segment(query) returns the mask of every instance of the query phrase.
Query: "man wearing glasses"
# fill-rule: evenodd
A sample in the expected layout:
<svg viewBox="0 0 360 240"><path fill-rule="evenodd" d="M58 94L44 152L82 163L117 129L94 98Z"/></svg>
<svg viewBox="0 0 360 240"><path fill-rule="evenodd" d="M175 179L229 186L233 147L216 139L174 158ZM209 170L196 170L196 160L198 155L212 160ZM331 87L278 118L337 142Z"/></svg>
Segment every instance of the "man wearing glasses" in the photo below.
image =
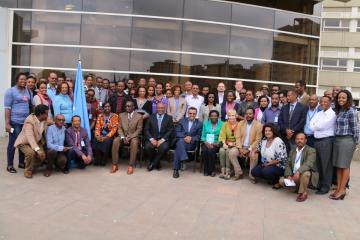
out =
<svg viewBox="0 0 360 240"><path fill-rule="evenodd" d="M64 115L60 114L55 116L55 124L54 124L47 128L46 136L47 152L46 150L47 159L48 163L47 164L46 170L44 174L48 178L52 173L53 168L54 164L58 168L65 174L70 173L67 166L67 162L66 153L72 148L64 146L65 136L65 129L64 124L65 120Z"/></svg>
<svg viewBox="0 0 360 240"><path fill-rule="evenodd" d="M49 75L48 80L47 93L51 100L53 101L55 100L57 85L58 77L56 73L52 72Z"/></svg>

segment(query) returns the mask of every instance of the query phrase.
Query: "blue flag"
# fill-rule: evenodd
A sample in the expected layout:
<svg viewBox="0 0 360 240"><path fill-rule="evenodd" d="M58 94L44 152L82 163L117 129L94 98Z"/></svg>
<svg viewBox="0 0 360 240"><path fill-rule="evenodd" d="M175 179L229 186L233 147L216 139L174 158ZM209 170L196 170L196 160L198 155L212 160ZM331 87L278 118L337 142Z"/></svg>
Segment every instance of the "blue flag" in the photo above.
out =
<svg viewBox="0 0 360 240"><path fill-rule="evenodd" d="M83 77L81 65L81 64L80 60L77 65L76 81L75 82L74 94L73 111L73 115L77 115L80 116L81 120L81 127L86 129L88 134L89 139L91 139L90 128L89 118L88 116L87 105L85 96L85 92L83 82Z"/></svg>

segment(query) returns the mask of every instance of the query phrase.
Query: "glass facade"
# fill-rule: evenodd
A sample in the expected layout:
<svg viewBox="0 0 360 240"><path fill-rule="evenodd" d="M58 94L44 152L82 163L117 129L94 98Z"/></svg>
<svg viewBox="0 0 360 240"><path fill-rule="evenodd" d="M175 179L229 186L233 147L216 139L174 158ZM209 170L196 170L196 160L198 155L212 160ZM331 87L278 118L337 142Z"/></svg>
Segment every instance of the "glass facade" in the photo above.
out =
<svg viewBox="0 0 360 240"><path fill-rule="evenodd" d="M128 78L136 79L153 75L163 81L183 82L189 80L201 83L205 81L214 86L222 79L230 86L236 78L245 81L245 86L250 87L265 83L276 83L289 86L299 79L303 79L313 87L317 85L320 19L315 12L305 11L295 6L289 6L290 10L299 9L294 12L254 5L239 3L244 1L229 2L198 0L112 0L105 1L95 0L28 0L8 1L0 0L0 5L13 8L13 40L12 47L13 55L12 64L13 72L26 71L46 75L50 68L74 77L76 62L80 54L84 70L113 80Z"/></svg>

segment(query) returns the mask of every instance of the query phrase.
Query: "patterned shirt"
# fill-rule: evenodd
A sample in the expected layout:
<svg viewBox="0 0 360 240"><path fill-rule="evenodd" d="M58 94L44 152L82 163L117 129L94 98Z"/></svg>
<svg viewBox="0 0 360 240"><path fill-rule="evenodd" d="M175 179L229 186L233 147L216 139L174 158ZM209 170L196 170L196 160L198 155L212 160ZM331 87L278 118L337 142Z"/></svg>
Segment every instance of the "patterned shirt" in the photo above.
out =
<svg viewBox="0 0 360 240"><path fill-rule="evenodd" d="M95 136L106 136L110 138L114 136L116 134L118 127L119 123L119 119L118 115L114 113L109 113L111 114L107 117L103 115L105 114L100 113L96 121L95 132Z"/></svg>
<svg viewBox="0 0 360 240"><path fill-rule="evenodd" d="M346 112L342 109L337 116L336 122L335 135L338 136L348 136L346 135L352 136L356 144L359 142L359 136L358 119L357 112L355 109L351 108Z"/></svg>

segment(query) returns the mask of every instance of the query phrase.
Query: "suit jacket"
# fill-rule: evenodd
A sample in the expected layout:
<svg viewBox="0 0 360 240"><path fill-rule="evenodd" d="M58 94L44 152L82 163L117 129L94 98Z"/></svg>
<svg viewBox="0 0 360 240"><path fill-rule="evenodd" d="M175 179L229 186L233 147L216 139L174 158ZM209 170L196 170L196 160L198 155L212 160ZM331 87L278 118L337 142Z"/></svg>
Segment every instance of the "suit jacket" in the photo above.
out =
<svg viewBox="0 0 360 240"><path fill-rule="evenodd" d="M183 118L185 119L181 119L179 123L176 126L176 139L181 139L187 137L185 136L189 136L192 137L191 142L191 144L195 144L195 143L200 141L201 137L202 127L202 122L201 122L197 119L195 119L193 124L189 132L189 119L187 118Z"/></svg>
<svg viewBox="0 0 360 240"><path fill-rule="evenodd" d="M305 91L302 97L302 98L299 99L299 102L305 106L308 106L308 102L310 97Z"/></svg>
<svg viewBox="0 0 360 240"><path fill-rule="evenodd" d="M116 92L114 94L110 96L108 102L110 103L111 107L111 112L116 113L117 107L117 98L118 96ZM125 106L127 101L133 101L135 106L137 106L136 101L135 101L128 95L124 93L123 98L123 100L121 108L121 112L125 112L126 111Z"/></svg>
<svg viewBox="0 0 360 240"><path fill-rule="evenodd" d="M304 128L304 126L306 122L306 116L308 108L298 102L295 107L293 111L291 119L290 118L290 112L289 114L290 108L290 104L286 104L286 105L282 107L279 115L278 124L280 131L283 135L286 135L286 130L287 128L292 130L295 132L294 137L297 132L302 132Z"/></svg>
<svg viewBox="0 0 360 240"><path fill-rule="evenodd" d="M47 122L45 121L40 122L36 116L34 115L36 114L31 114L25 119L24 124L22 130L18 136L15 142L14 147L18 147L20 145L25 145L29 144L32 149L34 150L39 147L38 143L41 141L44 141L41 143L45 144L45 138L44 134L46 131L47 126Z"/></svg>
<svg viewBox="0 0 360 240"><path fill-rule="evenodd" d="M314 187L318 186L319 175L317 170L316 159L316 153L315 149L305 145L304 149L303 150L300 162L300 167L298 170L301 174L305 172L306 171L310 171L312 175L311 176L311 182ZM296 148L295 148L290 151L288 160L285 167L284 177L293 176L294 174L293 169L294 169L296 154Z"/></svg>
<svg viewBox="0 0 360 240"><path fill-rule="evenodd" d="M179 106L177 118L174 120L178 121L183 118L184 118L186 111L186 102L185 98L180 97L179 100ZM175 98L173 97L168 99L168 103L167 114L175 118L176 110L176 105Z"/></svg>
<svg viewBox="0 0 360 240"><path fill-rule="evenodd" d="M129 123L128 114L127 112L126 112L119 114L120 122L118 129L118 133L120 137L127 137L134 138L139 137L142 131L143 125L143 119L142 115L134 111L131 119Z"/></svg>
<svg viewBox="0 0 360 240"><path fill-rule="evenodd" d="M258 146L262 138L262 124L259 122L255 120L254 119L250 130L249 143L249 148L254 149ZM241 147L242 149L246 136L247 124L247 120L242 120L241 122L240 120L238 127L235 132L236 143L236 147L240 149Z"/></svg>
<svg viewBox="0 0 360 240"><path fill-rule="evenodd" d="M79 149L76 145L76 136L75 131L73 127L69 127L65 132L65 140L66 146L71 147L75 150L76 154L80 157L83 155L83 151L85 151L87 154L88 155L92 156L93 155L89 137L88 136L87 132L84 128L80 128L80 140L83 141L84 141L85 147L82 147L82 149Z"/></svg>
<svg viewBox="0 0 360 240"><path fill-rule="evenodd" d="M243 117L245 116L246 110L250 107L256 108L258 105L257 103L253 101L254 102L247 102L243 101L245 102L241 102L238 110L238 115L239 115Z"/></svg>
<svg viewBox="0 0 360 240"><path fill-rule="evenodd" d="M221 120L223 121L227 121L226 116L227 116L226 107L226 101L224 101L221 105ZM235 102L234 109L237 113L239 111L240 105L239 103Z"/></svg>
<svg viewBox="0 0 360 240"><path fill-rule="evenodd" d="M147 141L148 141L152 138L157 139L163 139L170 142L173 138L174 136L174 128L173 121L172 117L165 113L162 120L161 127L160 131L159 132L158 126L158 122L156 113L154 114L153 114L147 119L144 131L144 135Z"/></svg>

